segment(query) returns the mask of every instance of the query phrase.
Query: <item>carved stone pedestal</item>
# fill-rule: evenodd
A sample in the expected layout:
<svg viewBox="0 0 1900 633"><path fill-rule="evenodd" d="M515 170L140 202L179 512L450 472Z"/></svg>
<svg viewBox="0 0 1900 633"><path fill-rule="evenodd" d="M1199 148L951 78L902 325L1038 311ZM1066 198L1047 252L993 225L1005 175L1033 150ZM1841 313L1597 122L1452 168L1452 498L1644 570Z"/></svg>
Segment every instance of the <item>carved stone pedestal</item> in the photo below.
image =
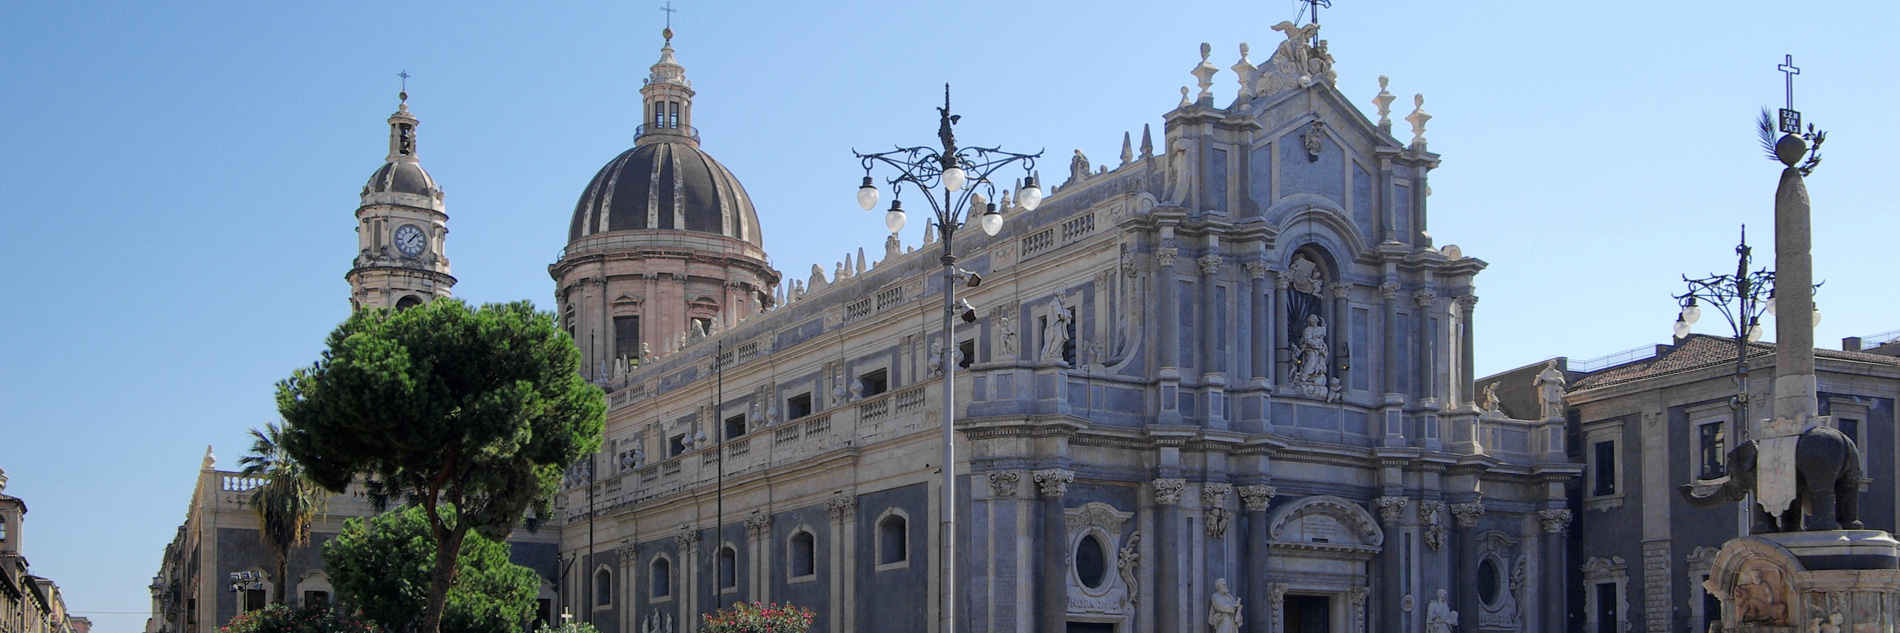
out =
<svg viewBox="0 0 1900 633"><path fill-rule="evenodd" d="M1885 532L1874 530L1842 530L1836 531L1772 533L1730 540L1714 558L1706 588L1723 602L1719 631L1734 633L1889 633L1900 620L1900 542Z"/></svg>

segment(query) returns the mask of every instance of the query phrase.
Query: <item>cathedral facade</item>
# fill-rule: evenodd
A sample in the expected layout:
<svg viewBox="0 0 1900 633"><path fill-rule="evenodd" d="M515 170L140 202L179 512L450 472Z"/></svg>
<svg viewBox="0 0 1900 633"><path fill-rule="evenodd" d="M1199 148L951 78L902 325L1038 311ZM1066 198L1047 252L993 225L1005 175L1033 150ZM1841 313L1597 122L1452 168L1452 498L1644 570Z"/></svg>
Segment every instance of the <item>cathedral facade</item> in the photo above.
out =
<svg viewBox="0 0 1900 633"><path fill-rule="evenodd" d="M562 257L550 267L560 317L610 401L602 453L578 469L560 495L561 607L608 633L696 631L700 615L740 601L789 602L816 610L815 631L935 631L948 608L962 631L1296 632L1565 630L1569 482L1584 468L1567 457L1561 383L1540 391L1535 412L1517 419L1471 388L1476 275L1487 265L1428 233L1429 174L1441 160L1427 148L1422 96L1396 130L1383 77L1368 117L1338 88L1318 26L1283 25L1284 42L1256 66L1242 44L1232 100L1217 99L1208 46L1160 130L1126 140L1118 163L1096 167L1077 151L1065 180L1033 211L1000 199L1007 221L995 237L963 231L954 255L983 282L960 292L977 308L944 337L940 242L907 248L893 235L875 262L851 261L792 280L769 267L757 213L737 177L700 149L689 81L668 40L647 81L636 145L608 163L580 194ZM955 372L956 463L941 463L943 372ZM956 599L939 600L939 542L954 538ZM955 534L943 534L941 468L954 473Z"/></svg>

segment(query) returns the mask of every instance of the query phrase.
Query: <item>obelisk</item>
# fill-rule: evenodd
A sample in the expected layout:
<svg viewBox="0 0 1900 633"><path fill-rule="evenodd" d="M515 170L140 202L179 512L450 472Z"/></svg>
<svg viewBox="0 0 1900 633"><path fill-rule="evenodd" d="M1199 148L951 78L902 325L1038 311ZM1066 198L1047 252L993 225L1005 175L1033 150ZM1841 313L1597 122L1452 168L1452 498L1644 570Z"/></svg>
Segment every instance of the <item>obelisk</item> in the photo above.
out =
<svg viewBox="0 0 1900 633"><path fill-rule="evenodd" d="M1807 152L1807 144L1798 134L1783 134L1775 146L1776 156L1784 165L1775 199L1775 275L1776 354L1773 400L1773 420L1794 422L1797 428L1808 426L1810 418L1817 415L1815 370L1813 346L1813 317L1810 203L1802 172L1795 165Z"/></svg>

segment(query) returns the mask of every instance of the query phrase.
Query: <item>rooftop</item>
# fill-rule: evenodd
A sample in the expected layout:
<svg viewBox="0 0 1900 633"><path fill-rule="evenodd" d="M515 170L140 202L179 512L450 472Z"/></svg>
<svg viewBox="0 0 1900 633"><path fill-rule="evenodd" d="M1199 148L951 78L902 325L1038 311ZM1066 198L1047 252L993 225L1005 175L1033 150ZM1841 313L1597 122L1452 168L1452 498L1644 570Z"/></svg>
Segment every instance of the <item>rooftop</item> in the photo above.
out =
<svg viewBox="0 0 1900 633"><path fill-rule="evenodd" d="M1576 380L1571 387L1572 392L1691 371L1736 361L1736 349L1733 338L1692 334L1674 346L1662 346L1664 350L1653 357L1607 368ZM1828 359L1884 365L1900 366L1900 358L1867 353L1816 348L1815 353L1817 359ZM1773 354L1776 348L1773 343L1748 343L1747 358L1755 358Z"/></svg>

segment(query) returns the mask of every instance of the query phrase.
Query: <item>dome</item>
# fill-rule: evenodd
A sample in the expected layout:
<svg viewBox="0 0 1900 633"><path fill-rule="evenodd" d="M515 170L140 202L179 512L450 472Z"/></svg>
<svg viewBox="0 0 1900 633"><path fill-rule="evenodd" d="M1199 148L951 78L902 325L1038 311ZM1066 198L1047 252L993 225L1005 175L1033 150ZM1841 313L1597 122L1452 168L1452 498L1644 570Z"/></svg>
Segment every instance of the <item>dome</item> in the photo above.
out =
<svg viewBox="0 0 1900 633"><path fill-rule="evenodd" d="M689 137L679 135L679 140L653 142L653 136L612 160L595 175L581 195L570 226L569 242L598 233L635 230L682 230L724 235L763 248L757 214L747 193L730 171L696 146Z"/></svg>
<svg viewBox="0 0 1900 633"><path fill-rule="evenodd" d="M438 190L432 178L414 161L392 161L385 164L372 175L366 185L366 193L402 193L433 197L437 195Z"/></svg>

